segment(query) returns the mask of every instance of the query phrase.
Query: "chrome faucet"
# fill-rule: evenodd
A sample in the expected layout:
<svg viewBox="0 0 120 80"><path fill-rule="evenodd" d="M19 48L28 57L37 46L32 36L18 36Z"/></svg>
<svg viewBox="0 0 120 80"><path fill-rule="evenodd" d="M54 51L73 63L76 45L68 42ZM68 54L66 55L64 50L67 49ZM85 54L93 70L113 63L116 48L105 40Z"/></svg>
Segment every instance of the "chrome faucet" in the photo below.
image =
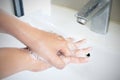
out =
<svg viewBox="0 0 120 80"><path fill-rule="evenodd" d="M110 18L110 14L111 10L112 0L89 0L87 4L84 6L83 7L76 15L77 19L77 23L78 22L84 25L85 24L90 20L93 20L91 21L91 25L90 29L95 32L98 33L102 34L106 34L108 31L109 22Z"/></svg>

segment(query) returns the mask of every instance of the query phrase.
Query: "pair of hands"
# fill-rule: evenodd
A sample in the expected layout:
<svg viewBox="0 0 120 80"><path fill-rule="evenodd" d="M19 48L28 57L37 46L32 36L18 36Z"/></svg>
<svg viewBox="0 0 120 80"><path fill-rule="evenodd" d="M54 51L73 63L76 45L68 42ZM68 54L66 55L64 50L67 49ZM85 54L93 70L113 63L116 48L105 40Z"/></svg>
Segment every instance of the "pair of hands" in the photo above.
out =
<svg viewBox="0 0 120 80"><path fill-rule="evenodd" d="M31 58L32 61L29 61L26 62L28 64L30 62L31 64L32 65L28 65L29 70L36 71L36 70L39 71L49 68L49 67L53 66L59 69L64 68L66 64L73 63L83 63L88 61L88 57L79 57L79 54L87 53L92 49L90 48L79 49L79 45L80 47L85 41L86 40L82 40L75 42L71 39L66 39L61 36L60 36L56 34L52 33L37 29L26 23L22 21L21 21L17 18L8 14L2 10L0 8L0 32L5 33L7 33L15 37L27 46L30 50L38 55L44 59L46 61L40 60L35 60ZM29 51L25 49L23 51L11 49L13 50L9 53L17 53L15 54L24 53L27 58L29 54L25 54L25 53L29 53ZM15 55L15 57L13 57L19 61L18 57L19 58L20 58L21 65L23 60L24 61L25 63L24 56L21 55L23 58L22 62L21 59L19 56ZM5 50L4 49L5 53L8 53L10 51ZM8 69L9 74L14 73L14 71L9 72L9 70ZM9 61L9 60L5 63L7 64ZM16 62L17 61L13 59L13 61L14 61ZM12 57L8 58L11 60L10 58ZM18 65L17 63L16 67ZM15 67L14 69L16 69ZM33 62L35 63L32 63ZM4 73L4 70L3 71Z"/></svg>
<svg viewBox="0 0 120 80"><path fill-rule="evenodd" d="M49 67L53 66L59 69L60 69L64 68L66 64L73 63L83 63L88 62L89 58L87 57L81 57L78 55L83 54L89 53L91 49L90 47L86 48L80 49L79 48L82 44L86 42L86 40L84 39L76 42L71 38L66 39L59 35L52 33L44 31L39 30L35 28L33 29L36 31L32 31L36 33L34 33L34 37L33 38L31 34L31 37L29 35L29 39L31 38L31 42L29 42L33 45L29 46L28 46L32 52L36 52L34 53L36 54L43 58L46 61L39 60L39 62L43 64L39 65L44 68L43 69L49 68ZM38 69L41 70L41 69L42 68Z"/></svg>

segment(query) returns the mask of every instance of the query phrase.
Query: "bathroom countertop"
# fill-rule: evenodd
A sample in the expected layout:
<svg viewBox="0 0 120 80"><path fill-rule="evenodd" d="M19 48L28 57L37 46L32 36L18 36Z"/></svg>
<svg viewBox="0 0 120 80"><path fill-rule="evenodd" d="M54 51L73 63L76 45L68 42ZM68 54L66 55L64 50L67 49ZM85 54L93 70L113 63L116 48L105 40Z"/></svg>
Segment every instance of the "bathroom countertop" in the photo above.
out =
<svg viewBox="0 0 120 80"><path fill-rule="evenodd" d="M26 22L27 22L37 28L45 30L54 32L64 36L65 37L72 37L76 40L82 39L85 38L88 40L88 45L92 46L93 47L93 51L91 53L91 61L88 63L81 65L83 64L71 65L67 66L65 69L61 70L61 71L54 68L52 68L46 71L34 73L30 72L21 72L11 76L3 80L26 80L24 79L33 80L57 80L120 80L120 73L119 69L120 69L119 61L120 53L119 54L120 46L120 22L118 22L110 21L110 24L109 29L107 34L105 35L98 34L91 31L90 30L88 24L86 25L82 25L78 23L77 23L75 15L77 11L64 7L60 6L52 5L51 16L46 16L42 14L38 11L32 13L28 15L21 17L20 19ZM7 47L5 46L14 47L21 47L25 46L13 37L9 35L4 34L0 34L1 38L0 39L0 47ZM8 40L9 38L9 42ZM47 74L47 78L46 76Z"/></svg>

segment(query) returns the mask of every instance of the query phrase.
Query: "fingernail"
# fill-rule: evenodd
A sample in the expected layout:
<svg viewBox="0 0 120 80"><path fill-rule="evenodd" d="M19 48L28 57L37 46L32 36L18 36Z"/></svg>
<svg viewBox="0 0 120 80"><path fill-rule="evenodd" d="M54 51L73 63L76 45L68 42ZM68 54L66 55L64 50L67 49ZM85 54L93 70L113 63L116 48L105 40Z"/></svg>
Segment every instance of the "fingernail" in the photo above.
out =
<svg viewBox="0 0 120 80"><path fill-rule="evenodd" d="M88 57L90 57L90 53L89 53L85 55Z"/></svg>

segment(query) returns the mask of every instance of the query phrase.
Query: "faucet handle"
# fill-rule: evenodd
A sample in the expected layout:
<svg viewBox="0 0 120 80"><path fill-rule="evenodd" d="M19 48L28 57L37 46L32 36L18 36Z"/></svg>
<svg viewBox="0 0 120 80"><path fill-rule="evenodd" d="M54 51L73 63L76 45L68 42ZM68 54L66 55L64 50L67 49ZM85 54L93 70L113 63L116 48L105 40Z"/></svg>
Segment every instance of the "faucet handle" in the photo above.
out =
<svg viewBox="0 0 120 80"><path fill-rule="evenodd" d="M111 8L112 4L112 0L109 0L109 4L108 4L101 10L92 18L91 25L90 29L94 32L102 34L106 34L108 31L110 18Z"/></svg>

